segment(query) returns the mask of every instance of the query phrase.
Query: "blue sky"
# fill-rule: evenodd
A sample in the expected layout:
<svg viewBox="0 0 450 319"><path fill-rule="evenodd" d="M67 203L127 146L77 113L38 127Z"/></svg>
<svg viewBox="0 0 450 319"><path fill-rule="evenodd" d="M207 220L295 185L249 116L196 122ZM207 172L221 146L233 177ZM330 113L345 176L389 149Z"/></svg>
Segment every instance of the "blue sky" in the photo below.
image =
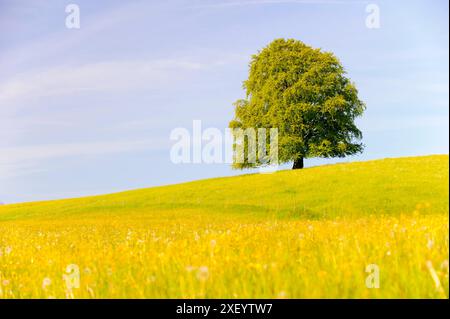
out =
<svg viewBox="0 0 450 319"><path fill-rule="evenodd" d="M336 54L359 89L360 97L367 105L367 111L358 122L366 148L363 154L340 160L349 161L402 156L448 153L449 76L448 71L448 1L288 1L278 0L162 1L0 1L0 170L0 201L7 203L81 196L250 172L232 171L228 164L173 164L170 159L170 148L174 142L169 139L171 130L178 127L192 128L192 120L202 120L203 126L224 129L233 115L232 101L243 97L242 81L247 77L249 57L277 37L294 38ZM80 6L81 29L67 29L65 6L71 2ZM366 5L376 3L380 9L380 29L366 28ZM305 166L335 163L338 159L308 159Z"/></svg>

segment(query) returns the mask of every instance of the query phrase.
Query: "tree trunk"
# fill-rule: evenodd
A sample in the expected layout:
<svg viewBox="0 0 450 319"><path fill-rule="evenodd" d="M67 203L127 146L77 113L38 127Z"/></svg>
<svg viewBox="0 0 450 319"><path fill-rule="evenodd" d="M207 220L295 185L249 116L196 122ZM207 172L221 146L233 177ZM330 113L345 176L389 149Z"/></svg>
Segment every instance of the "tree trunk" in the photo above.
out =
<svg viewBox="0 0 450 319"><path fill-rule="evenodd" d="M304 166L304 160L302 156L301 158L299 158L295 160L294 161L293 168L291 169L302 169Z"/></svg>

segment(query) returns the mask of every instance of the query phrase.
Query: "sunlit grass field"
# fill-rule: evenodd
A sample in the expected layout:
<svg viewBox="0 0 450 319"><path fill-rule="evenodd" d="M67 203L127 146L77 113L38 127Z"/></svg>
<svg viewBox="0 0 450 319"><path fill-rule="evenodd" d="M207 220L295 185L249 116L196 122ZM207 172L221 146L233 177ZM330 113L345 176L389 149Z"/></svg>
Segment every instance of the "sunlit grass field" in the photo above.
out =
<svg viewBox="0 0 450 319"><path fill-rule="evenodd" d="M390 159L323 166L301 170L213 179L189 183L86 198L0 206L0 298L447 298L449 293L449 183L448 155ZM368 288L366 266L376 264L379 270L379 288Z"/></svg>

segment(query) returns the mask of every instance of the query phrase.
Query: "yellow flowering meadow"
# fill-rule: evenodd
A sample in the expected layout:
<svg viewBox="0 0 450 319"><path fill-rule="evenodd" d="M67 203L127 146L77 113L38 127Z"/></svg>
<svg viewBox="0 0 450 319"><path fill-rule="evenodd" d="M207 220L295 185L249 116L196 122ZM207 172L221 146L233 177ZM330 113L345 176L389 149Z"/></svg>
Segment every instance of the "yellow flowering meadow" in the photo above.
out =
<svg viewBox="0 0 450 319"><path fill-rule="evenodd" d="M447 298L449 294L449 264L448 156L426 156L341 164L267 174L244 175L79 199L8 205L0 207L0 298Z"/></svg>

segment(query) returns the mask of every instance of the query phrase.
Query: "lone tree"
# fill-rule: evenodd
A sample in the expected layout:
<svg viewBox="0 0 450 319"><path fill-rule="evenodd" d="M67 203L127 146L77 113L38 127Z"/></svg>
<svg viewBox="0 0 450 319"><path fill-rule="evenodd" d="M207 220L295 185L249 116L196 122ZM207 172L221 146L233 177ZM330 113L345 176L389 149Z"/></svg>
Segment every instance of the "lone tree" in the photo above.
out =
<svg viewBox="0 0 450 319"><path fill-rule="evenodd" d="M292 39L277 39L252 57L249 67L249 76L243 85L246 92L246 98L235 102L235 117L230 123L230 128L278 128L278 157L280 163L294 162L293 169L303 168L304 158L321 157L343 157L362 152L363 144L358 142L362 139L362 134L353 121L362 114L366 106L358 97L356 86L345 76L346 72L340 62L334 54L310 47L300 41ZM260 162L253 163L246 162L235 164L234 168L241 168L260 166Z"/></svg>

